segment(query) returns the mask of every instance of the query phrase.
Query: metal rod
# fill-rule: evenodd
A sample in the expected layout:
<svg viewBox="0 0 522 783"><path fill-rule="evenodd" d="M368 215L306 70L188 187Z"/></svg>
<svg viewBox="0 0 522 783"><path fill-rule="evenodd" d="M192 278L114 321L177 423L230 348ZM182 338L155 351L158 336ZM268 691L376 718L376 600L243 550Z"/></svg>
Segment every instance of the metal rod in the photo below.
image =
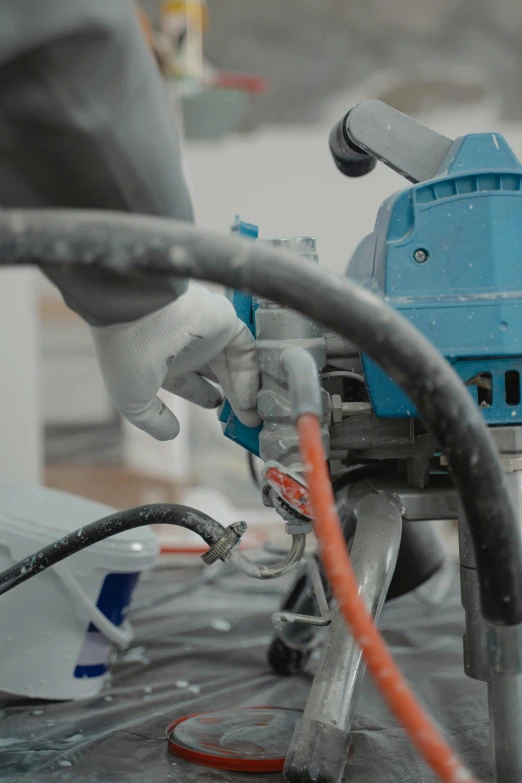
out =
<svg viewBox="0 0 522 783"><path fill-rule="evenodd" d="M522 673L511 671L497 671L489 669L488 698L491 742L494 761L495 777L497 783L520 783L522 779ZM500 447L502 463L506 472L506 479L510 495L519 520L519 525L522 524L522 472L519 468L520 449L509 454L501 454L504 448ZM481 638L472 640L478 644Z"/></svg>
<svg viewBox="0 0 522 783"><path fill-rule="evenodd" d="M294 733L285 769L285 779L291 783L301 783L312 779L305 771L317 767L318 742L322 749L325 760L321 765L320 776L313 779L329 783L338 783L341 779L349 747L349 731L365 669L364 660L340 612L335 610L322 656L308 699L304 714ZM395 499L381 493L374 493L367 484L357 485L354 497L358 502L358 522L351 555L361 594L375 619L379 617L394 570L401 538L402 520L400 505Z"/></svg>
<svg viewBox="0 0 522 783"><path fill-rule="evenodd" d="M313 264L299 263L264 243L247 242L201 232L188 225L158 218L103 212L34 209L0 211L0 261L3 265L36 264L44 267L72 263L89 268L101 266L118 274L146 269L147 273L182 278L193 277L251 292L257 296L275 300L358 344L408 395L445 454L471 524L480 577L482 614L491 624L514 625L522 622L522 538L513 506L507 495L505 479L494 445L480 411L452 367L414 326L380 299L354 283L322 272Z"/></svg>
<svg viewBox="0 0 522 783"><path fill-rule="evenodd" d="M359 501L357 530L354 539L351 556L362 596L375 618L379 617L394 570L402 531L402 519L399 508L384 494L367 494ZM356 702L359 688L365 668L361 653L339 612L336 611L318 670L310 694L304 717L334 725L348 732Z"/></svg>
<svg viewBox="0 0 522 783"><path fill-rule="evenodd" d="M488 686L488 694L491 740L493 749L494 763L497 783L520 783L522 776L522 673L507 674L491 671Z"/></svg>
<svg viewBox="0 0 522 783"><path fill-rule="evenodd" d="M234 548L226 559L241 571L250 577L264 580L277 578L287 573L295 568L303 556L306 544L306 534L298 534L292 536L292 544L291 549L286 557L282 560L272 565L268 565L255 563L247 558L239 549Z"/></svg>
<svg viewBox="0 0 522 783"><path fill-rule="evenodd" d="M280 630L284 624L290 623L300 623L305 625L320 626L326 626L330 624L331 619L328 615L315 617L310 615L281 611L283 612L277 612L272 615L272 622L276 630Z"/></svg>
<svg viewBox="0 0 522 783"><path fill-rule="evenodd" d="M311 556L308 561L307 564L320 613L321 617L326 617L330 615L330 608L325 593L318 565L314 556Z"/></svg>

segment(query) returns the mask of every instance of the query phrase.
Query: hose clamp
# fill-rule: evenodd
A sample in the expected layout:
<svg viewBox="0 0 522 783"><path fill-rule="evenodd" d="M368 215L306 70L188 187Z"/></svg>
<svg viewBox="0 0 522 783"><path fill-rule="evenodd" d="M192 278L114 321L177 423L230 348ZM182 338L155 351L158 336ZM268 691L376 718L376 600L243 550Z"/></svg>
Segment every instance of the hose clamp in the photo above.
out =
<svg viewBox="0 0 522 783"><path fill-rule="evenodd" d="M240 541L242 536L247 529L247 523L240 521L230 525L226 530L224 534L201 558L206 565L211 565L220 559L224 561L235 545Z"/></svg>

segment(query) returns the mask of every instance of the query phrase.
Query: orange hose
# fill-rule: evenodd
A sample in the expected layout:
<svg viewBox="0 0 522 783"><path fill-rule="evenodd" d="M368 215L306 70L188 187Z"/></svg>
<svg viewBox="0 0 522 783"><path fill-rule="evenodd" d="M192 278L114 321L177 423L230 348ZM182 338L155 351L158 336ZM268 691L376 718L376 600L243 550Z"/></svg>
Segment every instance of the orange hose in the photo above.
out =
<svg viewBox="0 0 522 783"><path fill-rule="evenodd" d="M464 767L440 734L416 699L403 677L359 594L359 590L339 522L333 493L327 469L319 420L314 414L302 414L297 421L300 449L314 517L314 529L318 540L321 558L334 595L345 619L364 656L368 669L391 710L403 725L416 748L443 783L477 783L476 779Z"/></svg>

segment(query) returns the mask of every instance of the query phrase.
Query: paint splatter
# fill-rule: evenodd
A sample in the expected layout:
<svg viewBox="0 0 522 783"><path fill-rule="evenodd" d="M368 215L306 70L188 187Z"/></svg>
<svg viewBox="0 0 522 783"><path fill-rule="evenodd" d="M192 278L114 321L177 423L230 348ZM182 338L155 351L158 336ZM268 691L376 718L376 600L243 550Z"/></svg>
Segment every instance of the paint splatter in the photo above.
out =
<svg viewBox="0 0 522 783"><path fill-rule="evenodd" d="M227 632L231 630L232 624L228 621L217 618L212 620L210 625L213 629L218 631Z"/></svg>

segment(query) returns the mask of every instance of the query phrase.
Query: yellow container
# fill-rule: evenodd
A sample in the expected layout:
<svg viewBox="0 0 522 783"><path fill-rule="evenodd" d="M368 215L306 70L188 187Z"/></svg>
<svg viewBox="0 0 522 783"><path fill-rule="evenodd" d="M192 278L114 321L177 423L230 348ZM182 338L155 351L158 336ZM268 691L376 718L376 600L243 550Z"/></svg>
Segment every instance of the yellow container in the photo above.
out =
<svg viewBox="0 0 522 783"><path fill-rule="evenodd" d="M203 30L208 23L207 8L203 0L169 0L162 3L161 10L161 23L163 33L171 40L172 52L170 60L170 75L179 78L186 78L202 80L204 70L203 47Z"/></svg>

